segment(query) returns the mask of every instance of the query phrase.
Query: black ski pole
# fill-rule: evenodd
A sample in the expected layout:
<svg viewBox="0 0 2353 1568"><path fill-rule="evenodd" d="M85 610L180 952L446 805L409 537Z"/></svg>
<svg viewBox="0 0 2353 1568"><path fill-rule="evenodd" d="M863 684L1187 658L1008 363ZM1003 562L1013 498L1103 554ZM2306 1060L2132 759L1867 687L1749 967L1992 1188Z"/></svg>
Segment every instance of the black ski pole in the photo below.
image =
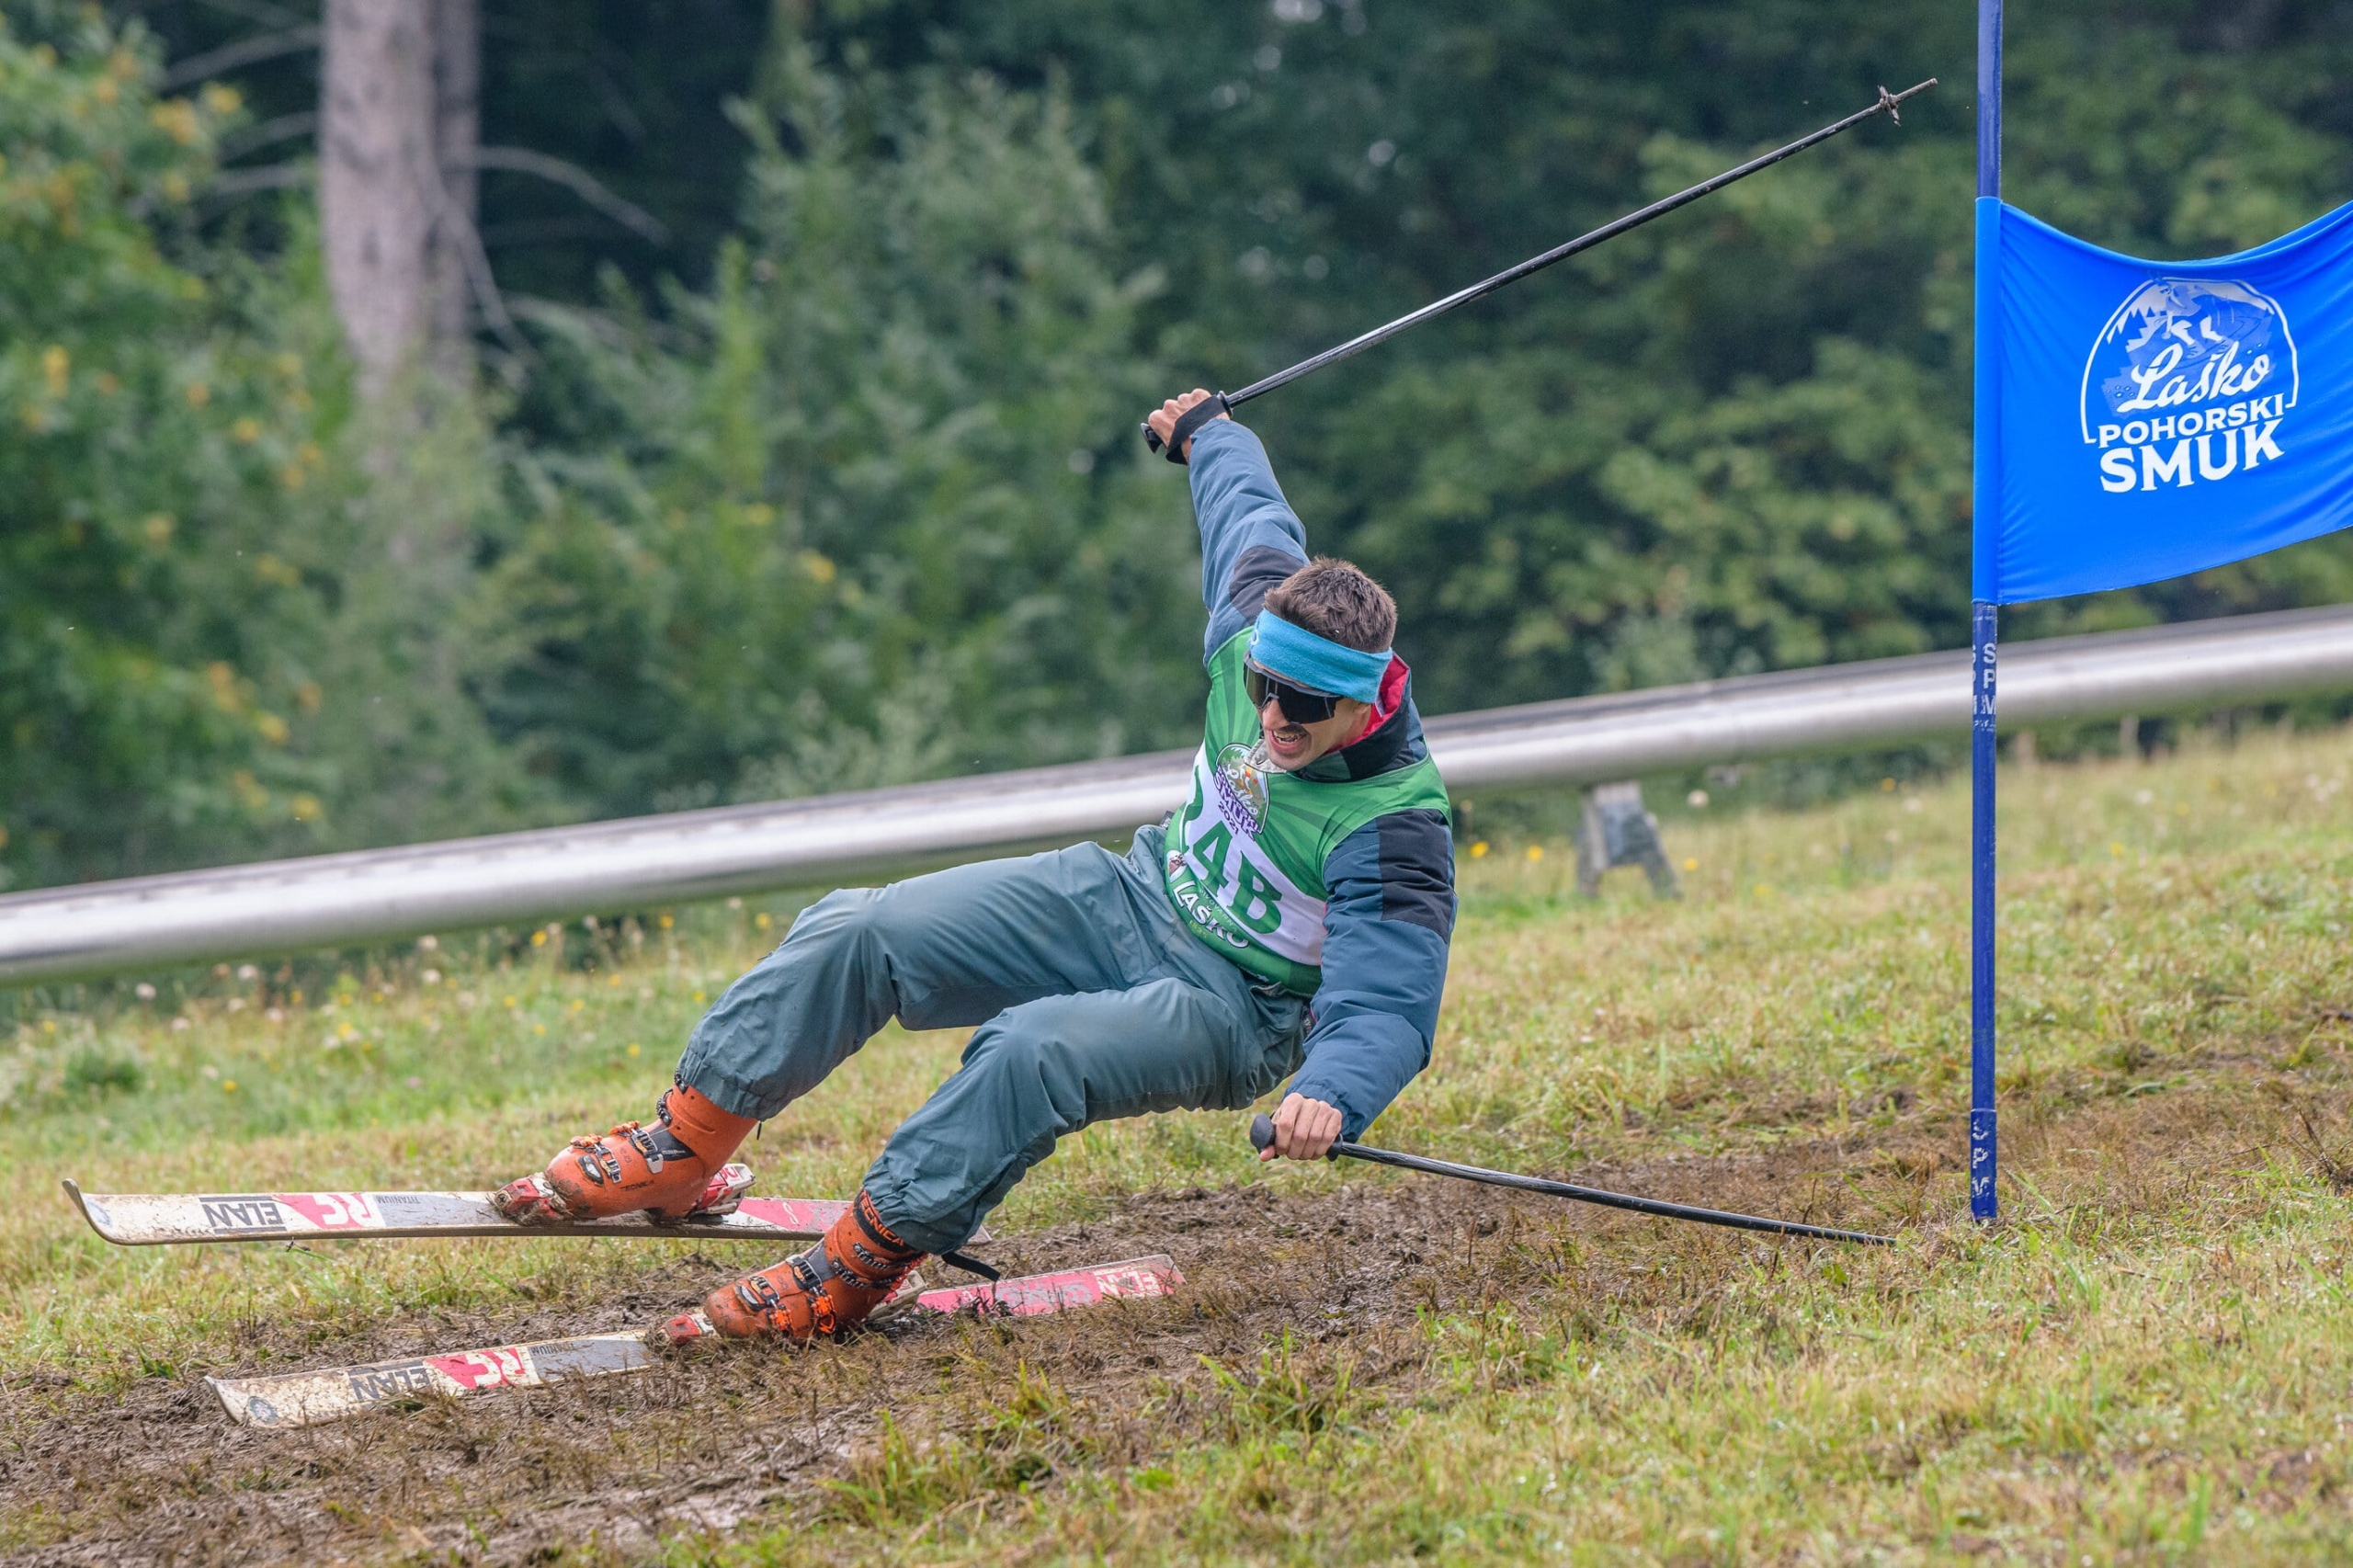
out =
<svg viewBox="0 0 2353 1568"><path fill-rule="evenodd" d="M1872 1245L1893 1245L1894 1238L1679 1204L1380 1149L1339 1140L1333 1144L1327 1158L1350 1157L1396 1167L1549 1195L1656 1216L1753 1231ZM1253 1145L1263 1152L1272 1144L1275 1136L1271 1118L1262 1114L1255 1117L1249 1131Z"/></svg>
<svg viewBox="0 0 2353 1568"><path fill-rule="evenodd" d="M1831 138L1883 111L1900 124L1899 104L1938 85L1932 77L1898 94L1881 87L1877 102L1804 137L1650 205L1489 278L1229 394L1221 392L1190 410L1179 420L1165 453L1169 460L1181 463L1186 441L1205 422L1245 403L1382 342L1419 324L1443 314L1677 209ZM1146 422L1142 428L1147 448L1161 451L1162 440Z"/></svg>

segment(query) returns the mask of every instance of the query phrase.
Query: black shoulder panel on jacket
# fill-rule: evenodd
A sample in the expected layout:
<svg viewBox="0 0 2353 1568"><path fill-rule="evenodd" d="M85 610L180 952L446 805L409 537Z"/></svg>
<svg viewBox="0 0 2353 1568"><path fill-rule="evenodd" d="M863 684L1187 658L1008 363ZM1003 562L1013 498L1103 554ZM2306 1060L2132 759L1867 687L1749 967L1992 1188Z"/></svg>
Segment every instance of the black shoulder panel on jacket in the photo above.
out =
<svg viewBox="0 0 2353 1568"><path fill-rule="evenodd" d="M1247 623L1255 620L1262 609L1266 595L1304 564L1302 558L1291 551L1264 544L1246 549L1237 557L1229 574L1225 591L1230 607Z"/></svg>
<svg viewBox="0 0 2353 1568"><path fill-rule="evenodd" d="M1450 837L1444 815L1432 809L1412 809L1387 813L1376 819L1379 839L1378 865L1382 892L1381 919L1419 925L1449 939L1456 909Z"/></svg>

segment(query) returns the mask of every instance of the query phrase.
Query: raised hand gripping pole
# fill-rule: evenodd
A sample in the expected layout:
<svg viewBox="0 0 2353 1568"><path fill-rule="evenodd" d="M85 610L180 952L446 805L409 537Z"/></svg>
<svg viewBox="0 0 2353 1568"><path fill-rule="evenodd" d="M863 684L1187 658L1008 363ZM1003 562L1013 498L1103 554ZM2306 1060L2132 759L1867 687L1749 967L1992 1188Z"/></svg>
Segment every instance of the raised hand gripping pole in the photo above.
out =
<svg viewBox="0 0 2353 1568"><path fill-rule="evenodd" d="M1495 1186L1517 1188L1652 1215L1739 1229L1870 1245L1893 1245L1891 1237L1694 1207L1384 1150L1336 1140L1326 1157L1336 1159L1343 1156ZM1263 1114L1255 1118L1249 1130L1252 1145L1264 1152L1275 1139L1272 1119Z"/></svg>
<svg viewBox="0 0 2353 1568"><path fill-rule="evenodd" d="M1187 440L1207 420L1325 366L1355 355L1391 337L1667 213L1807 149L1882 112L1900 124L1900 103L1938 85L1932 77L1898 94L1881 86L1877 102L1798 140L1627 215L1589 233L1231 393L1218 393L1181 416L1164 453L1169 460L1182 465ZM1146 447L1157 452L1165 449L1159 435L1145 422L1142 426Z"/></svg>

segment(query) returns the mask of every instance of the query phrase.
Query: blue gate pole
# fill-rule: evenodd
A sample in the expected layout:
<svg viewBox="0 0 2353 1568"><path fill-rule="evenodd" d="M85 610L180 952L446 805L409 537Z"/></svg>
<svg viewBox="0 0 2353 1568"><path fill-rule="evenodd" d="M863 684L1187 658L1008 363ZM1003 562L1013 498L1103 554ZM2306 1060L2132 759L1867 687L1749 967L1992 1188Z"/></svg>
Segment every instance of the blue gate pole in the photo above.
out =
<svg viewBox="0 0 2353 1568"><path fill-rule="evenodd" d="M1972 1217L1992 1222L1998 1214L1995 1089L1995 826L1996 769L1995 679L1998 593L1995 569L1999 524L1999 279L2002 0L1978 0L1978 176L1976 210L1972 541L1972 917L1970 1196Z"/></svg>
<svg viewBox="0 0 2353 1568"><path fill-rule="evenodd" d="M1972 657L1973 716L1972 737L1972 1106L1970 1122L1971 1211L1973 1219L1987 1222L1997 1218L1995 996L1995 690L1996 606L1980 599L1973 604Z"/></svg>

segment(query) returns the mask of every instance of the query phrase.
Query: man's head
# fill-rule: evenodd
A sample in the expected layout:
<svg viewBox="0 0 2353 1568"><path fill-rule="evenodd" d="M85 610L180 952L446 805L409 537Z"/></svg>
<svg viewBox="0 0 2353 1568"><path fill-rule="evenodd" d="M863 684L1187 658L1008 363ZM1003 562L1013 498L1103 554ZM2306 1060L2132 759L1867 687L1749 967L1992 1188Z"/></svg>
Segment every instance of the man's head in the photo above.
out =
<svg viewBox="0 0 2353 1568"><path fill-rule="evenodd" d="M1357 737L1378 698L1396 626L1395 603L1376 582L1349 562L1319 556L1269 591L1251 650L1250 682L1269 757L1280 769L1295 772Z"/></svg>

